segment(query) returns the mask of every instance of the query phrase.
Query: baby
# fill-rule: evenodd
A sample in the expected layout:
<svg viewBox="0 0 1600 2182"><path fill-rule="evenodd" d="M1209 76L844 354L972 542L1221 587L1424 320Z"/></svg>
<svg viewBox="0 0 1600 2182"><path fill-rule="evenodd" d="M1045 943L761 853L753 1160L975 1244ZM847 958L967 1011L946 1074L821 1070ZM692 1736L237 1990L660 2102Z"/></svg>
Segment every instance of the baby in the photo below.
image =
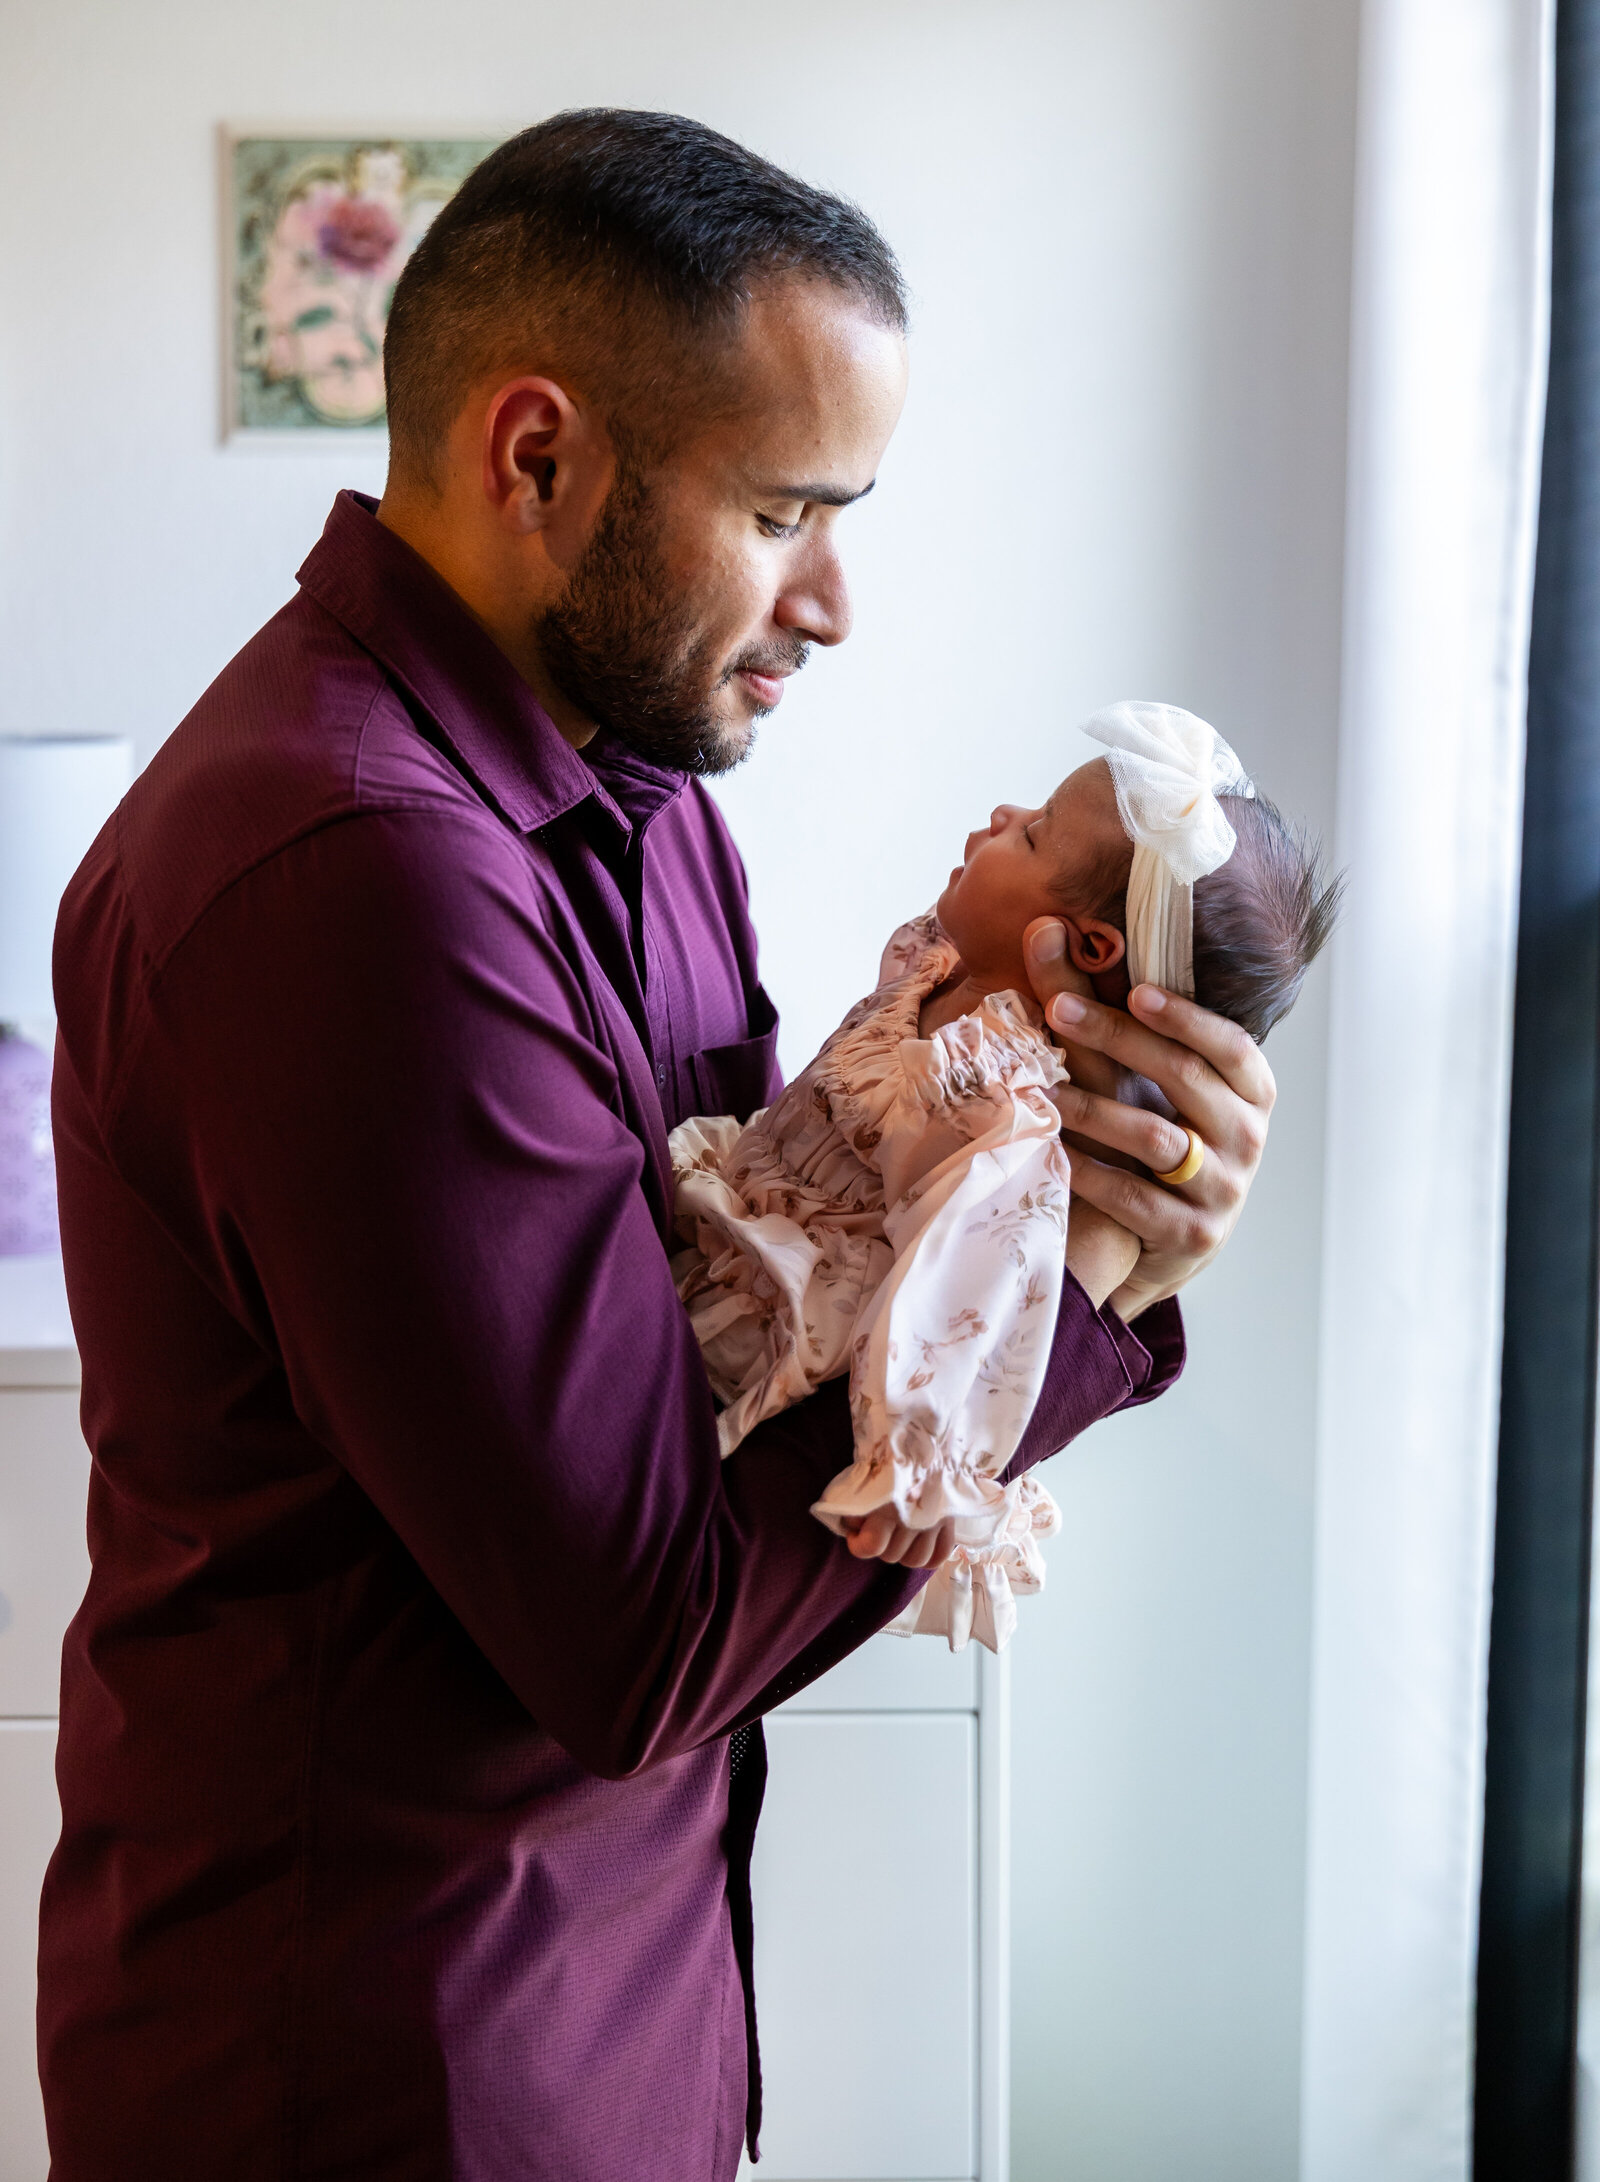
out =
<svg viewBox="0 0 1600 2182"><path fill-rule="evenodd" d="M1231 751L1207 724L1174 707L1124 702L1085 724L1111 751L1074 771L1038 810L1002 807L968 845L933 911L898 929L885 949L876 990L853 1008L804 1072L742 1129L731 1118L689 1120L672 1134L679 1251L672 1267L720 1402L719 1439L724 1456L759 1422L848 1370L856 1461L830 1484L812 1512L838 1532L885 1506L912 1531L952 1520L956 1546L894 1628L1002 1648L1015 1624L1016 1598L1042 1585L1040 1541L1059 1525L1058 1509L1035 1475L1004 1481L1044 1380L1063 1277L1071 1173L1051 1095L1069 1076L1028 987L1022 934L1038 916L1059 917L1081 989L1115 1005L1140 981L1159 983L1231 1018L1259 1040L1290 1005L1333 923L1337 888L1320 884L1313 854L1248 782ZM1188 1160L1161 1181L1181 1187L1204 1153L1192 1132Z"/></svg>

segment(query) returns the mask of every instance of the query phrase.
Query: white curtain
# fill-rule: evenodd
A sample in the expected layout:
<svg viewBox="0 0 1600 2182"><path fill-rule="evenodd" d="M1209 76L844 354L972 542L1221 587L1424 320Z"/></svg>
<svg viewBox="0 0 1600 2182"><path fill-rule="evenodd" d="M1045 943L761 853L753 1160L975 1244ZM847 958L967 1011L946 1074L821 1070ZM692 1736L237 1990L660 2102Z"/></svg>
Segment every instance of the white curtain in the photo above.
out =
<svg viewBox="0 0 1600 2182"><path fill-rule="evenodd" d="M1302 2182L1463 2182L1470 2169L1473 1993L1499 1358L1505 1153L1526 665L1544 373L1550 130L1551 0L1368 0L1364 15L1357 196L1339 841L1351 888L1334 973L1314 1634Z"/></svg>

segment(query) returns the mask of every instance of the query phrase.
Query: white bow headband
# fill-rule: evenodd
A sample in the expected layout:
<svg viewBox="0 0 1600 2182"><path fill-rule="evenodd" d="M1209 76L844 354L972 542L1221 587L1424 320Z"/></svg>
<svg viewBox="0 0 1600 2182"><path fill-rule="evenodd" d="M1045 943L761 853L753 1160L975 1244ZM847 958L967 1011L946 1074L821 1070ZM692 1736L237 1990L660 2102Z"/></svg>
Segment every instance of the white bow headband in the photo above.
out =
<svg viewBox="0 0 1600 2182"><path fill-rule="evenodd" d="M1187 996L1193 996L1193 882L1228 862L1237 838L1216 798L1226 792L1253 798L1255 791L1232 749L1209 724L1177 706L1123 700L1085 722L1083 732L1106 745L1122 823L1134 844L1126 913L1127 964L1131 983L1150 982Z"/></svg>

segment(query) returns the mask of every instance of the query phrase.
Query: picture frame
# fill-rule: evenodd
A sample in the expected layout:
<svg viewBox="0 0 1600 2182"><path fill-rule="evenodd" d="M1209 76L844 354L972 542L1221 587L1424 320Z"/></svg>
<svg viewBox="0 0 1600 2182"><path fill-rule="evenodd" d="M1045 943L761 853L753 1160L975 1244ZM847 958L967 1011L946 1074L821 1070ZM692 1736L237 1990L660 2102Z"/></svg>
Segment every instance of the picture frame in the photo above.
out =
<svg viewBox="0 0 1600 2182"><path fill-rule="evenodd" d="M428 224L481 159L503 139L490 133L233 125L221 131L223 279L222 432L226 441L285 446L386 439L382 377L382 342L395 280Z"/></svg>

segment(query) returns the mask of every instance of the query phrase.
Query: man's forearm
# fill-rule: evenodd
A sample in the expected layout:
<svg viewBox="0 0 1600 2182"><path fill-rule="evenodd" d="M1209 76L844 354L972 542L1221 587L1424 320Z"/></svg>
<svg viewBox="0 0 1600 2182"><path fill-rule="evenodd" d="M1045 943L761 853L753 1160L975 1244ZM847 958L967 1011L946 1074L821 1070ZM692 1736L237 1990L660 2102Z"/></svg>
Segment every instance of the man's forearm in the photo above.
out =
<svg viewBox="0 0 1600 2182"><path fill-rule="evenodd" d="M1071 1202L1065 1259L1068 1271L1074 1275L1097 1309L1126 1285L1141 1252L1137 1239L1099 1208L1074 1195Z"/></svg>

